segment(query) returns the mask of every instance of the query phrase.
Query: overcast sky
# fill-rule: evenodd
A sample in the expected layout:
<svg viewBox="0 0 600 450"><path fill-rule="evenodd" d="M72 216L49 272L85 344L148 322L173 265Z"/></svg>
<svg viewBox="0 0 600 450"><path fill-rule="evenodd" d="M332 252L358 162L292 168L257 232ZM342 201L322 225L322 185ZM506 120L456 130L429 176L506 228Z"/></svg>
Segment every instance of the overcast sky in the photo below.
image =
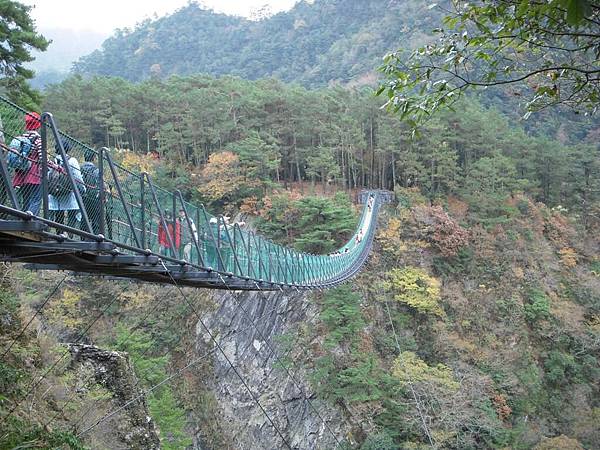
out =
<svg viewBox="0 0 600 450"><path fill-rule="evenodd" d="M32 12L38 29L60 28L74 30L88 30L110 35L114 29L128 27L132 28L137 23L156 14L162 16L188 4L188 0L20 0L24 3L35 6ZM203 0L197 2L218 12L246 16L264 5L269 5L273 13L290 9L298 0Z"/></svg>

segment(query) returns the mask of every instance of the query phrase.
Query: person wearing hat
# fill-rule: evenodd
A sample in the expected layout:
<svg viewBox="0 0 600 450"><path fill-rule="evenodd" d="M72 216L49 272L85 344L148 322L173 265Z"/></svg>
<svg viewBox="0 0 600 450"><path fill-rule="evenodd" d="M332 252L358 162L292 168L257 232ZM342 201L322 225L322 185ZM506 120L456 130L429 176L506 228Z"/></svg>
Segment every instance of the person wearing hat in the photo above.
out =
<svg viewBox="0 0 600 450"><path fill-rule="evenodd" d="M67 221L67 227L77 228L78 217L80 212L80 209L74 192L72 190L58 194L49 194L48 198L49 202L49 209L51 212L51 219L60 224L65 224L65 214ZM78 161L75 157L70 156L72 145L69 140L64 139L62 143L70 170L77 186L81 194L85 193L86 189ZM67 176L64 162L60 153L60 148L58 143L54 146L57 153L54 162L53 167L51 166L49 170L62 172L62 176Z"/></svg>
<svg viewBox="0 0 600 450"><path fill-rule="evenodd" d="M20 193L22 210L32 212L35 216L39 213L41 202L41 169L42 147L41 137L38 131L41 126L40 114L34 112L30 112L25 114L25 131L22 136L30 140L32 146L29 155L31 162L30 168L25 172L16 171L13 178L13 186Z"/></svg>

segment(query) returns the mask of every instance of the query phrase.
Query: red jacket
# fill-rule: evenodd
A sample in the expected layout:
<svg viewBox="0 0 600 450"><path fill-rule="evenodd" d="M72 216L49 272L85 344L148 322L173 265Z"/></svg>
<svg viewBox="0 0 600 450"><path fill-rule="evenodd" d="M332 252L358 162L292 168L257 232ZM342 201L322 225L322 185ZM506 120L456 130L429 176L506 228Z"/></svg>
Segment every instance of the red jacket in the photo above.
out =
<svg viewBox="0 0 600 450"><path fill-rule="evenodd" d="M22 135L26 137L32 142L32 148L28 157L32 160L30 169L26 172L15 172L13 179L13 187L17 187L26 184L32 184L37 185L41 184L41 138L37 131L30 130Z"/></svg>
<svg viewBox="0 0 600 450"><path fill-rule="evenodd" d="M176 250L178 250L180 246L181 238L181 224L176 220L175 234L173 237L173 222L167 221L167 230L163 227L161 220L158 229L158 241L160 246L168 248L171 248L167 232L168 232L173 240Z"/></svg>

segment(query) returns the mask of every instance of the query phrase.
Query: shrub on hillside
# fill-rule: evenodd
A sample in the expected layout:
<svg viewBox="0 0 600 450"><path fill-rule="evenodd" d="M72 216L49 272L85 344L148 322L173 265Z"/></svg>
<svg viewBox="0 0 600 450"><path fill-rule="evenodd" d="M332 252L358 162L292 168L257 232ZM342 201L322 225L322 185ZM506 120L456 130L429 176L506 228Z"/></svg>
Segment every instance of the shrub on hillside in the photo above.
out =
<svg viewBox="0 0 600 450"><path fill-rule="evenodd" d="M459 225L457 221L450 217L441 206L420 206L414 209L414 213L416 220L425 226L423 230L427 238L440 253L445 257L455 257L461 249L468 245L469 241L469 232Z"/></svg>
<svg viewBox="0 0 600 450"><path fill-rule="evenodd" d="M393 269L387 273L388 280L384 282L384 288L393 293L396 300L400 302L404 303L422 313L427 314L433 314L439 316L443 316L443 310L439 304L440 296L440 284L437 279L429 275L420 269L413 267L407 267L400 269Z"/></svg>
<svg viewBox="0 0 600 450"><path fill-rule="evenodd" d="M538 289L531 290L529 297L529 303L524 305L524 310L525 318L530 322L536 322L543 319L547 319L550 315L550 305L548 297L546 296L544 292Z"/></svg>

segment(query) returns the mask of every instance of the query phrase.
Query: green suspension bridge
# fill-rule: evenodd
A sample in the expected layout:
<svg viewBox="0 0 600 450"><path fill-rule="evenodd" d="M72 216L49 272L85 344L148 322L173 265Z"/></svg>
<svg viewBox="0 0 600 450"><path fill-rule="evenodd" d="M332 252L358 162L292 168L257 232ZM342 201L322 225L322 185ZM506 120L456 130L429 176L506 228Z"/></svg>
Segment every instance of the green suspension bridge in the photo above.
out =
<svg viewBox="0 0 600 450"><path fill-rule="evenodd" d="M2 124L0 143L0 260L27 263L30 268L44 270L65 270L153 282L219 289L268 290L289 288L316 289L334 287L357 274L370 253L377 223L377 214L382 204L391 200L391 193L384 191L363 192L361 200L365 205L355 233L349 241L334 253L327 255L305 253L273 243L238 223L230 223L227 217L210 215L203 206L187 202L179 191L172 192L155 185L148 173L133 173L115 162L107 148L96 150L60 131L50 113L32 114L0 96L0 117ZM29 146L22 137L33 131L39 132L42 144Z"/></svg>

